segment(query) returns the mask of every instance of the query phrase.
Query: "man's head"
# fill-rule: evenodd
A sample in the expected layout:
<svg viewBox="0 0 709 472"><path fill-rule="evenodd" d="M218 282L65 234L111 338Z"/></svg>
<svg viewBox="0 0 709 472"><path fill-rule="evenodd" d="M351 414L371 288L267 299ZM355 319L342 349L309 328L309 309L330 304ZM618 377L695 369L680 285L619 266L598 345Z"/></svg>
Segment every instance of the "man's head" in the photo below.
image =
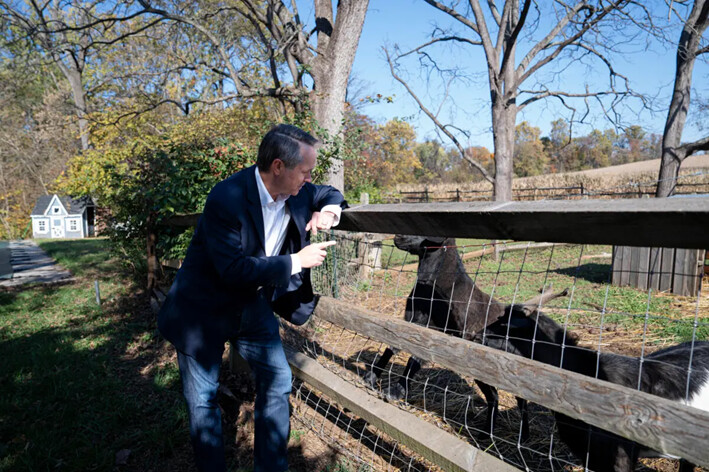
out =
<svg viewBox="0 0 709 472"><path fill-rule="evenodd" d="M311 181L311 173L317 162L317 152L315 148L319 141L308 133L292 125L280 124L271 129L264 137L259 147L257 165L262 175L269 174L268 185L270 193L296 195L305 183Z"/></svg>

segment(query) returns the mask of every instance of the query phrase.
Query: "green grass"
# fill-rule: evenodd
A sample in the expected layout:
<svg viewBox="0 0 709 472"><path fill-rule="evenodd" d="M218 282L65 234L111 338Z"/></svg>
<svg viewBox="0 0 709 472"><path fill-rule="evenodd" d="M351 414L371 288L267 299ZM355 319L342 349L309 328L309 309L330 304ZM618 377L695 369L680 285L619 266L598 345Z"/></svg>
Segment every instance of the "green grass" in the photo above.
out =
<svg viewBox="0 0 709 472"><path fill-rule="evenodd" d="M568 323L571 328L585 329L602 325L623 328L626 332L647 330L653 342L681 342L693 339L709 339L709 315L701 312L695 329L693 316L676 308L675 297L653 292L648 296L648 292L629 287L610 286L612 246L559 245L552 248L506 251L496 260L493 253L469 258L465 261L465 270L480 288L504 304L525 302L538 294L538 290L551 284L555 293L569 287L571 296L556 299L545 307L545 311L558 321ZM417 258L393 246L390 240L383 243L381 258L382 266L390 270L378 274L377 279L360 280L356 271L346 274L354 280L356 291L382 293L386 296L399 298L407 295L414 284ZM488 240L457 239L458 251L465 253L490 248ZM344 275L339 275L345 285L349 282ZM343 243L340 251L346 251ZM402 267L411 263L413 267Z"/></svg>
<svg viewBox="0 0 709 472"><path fill-rule="evenodd" d="M78 277L102 279L115 277L119 269L119 263L108 255L108 240L104 238L93 238L91 239L63 240L37 240L38 245L52 257L62 266Z"/></svg>
<svg viewBox="0 0 709 472"><path fill-rule="evenodd" d="M127 279L117 272L108 254L104 240L42 242L41 246L77 277L76 282L67 285L35 286L0 292L0 454L0 470L111 470L115 468L116 452L126 449L131 451L127 465L132 470L168 470L163 466L176 448L189 447L185 433L186 415L179 390L179 380L176 364L157 360L163 344L155 330L153 315L145 311L145 306ZM96 305L93 279L100 279L103 305Z"/></svg>

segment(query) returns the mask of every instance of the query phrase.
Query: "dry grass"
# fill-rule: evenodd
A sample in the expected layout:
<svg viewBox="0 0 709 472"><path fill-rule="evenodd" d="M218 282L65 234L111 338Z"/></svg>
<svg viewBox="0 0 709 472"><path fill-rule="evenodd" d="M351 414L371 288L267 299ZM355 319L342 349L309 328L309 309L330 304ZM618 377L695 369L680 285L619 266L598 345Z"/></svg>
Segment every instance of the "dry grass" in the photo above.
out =
<svg viewBox="0 0 709 472"><path fill-rule="evenodd" d="M548 174L531 177L513 179L513 191L518 199L555 198L581 198L580 186L583 186L585 195L598 198L629 197L645 194L654 194L658 171L623 172L615 174L611 171L604 173L581 172L558 174ZM483 194L461 194L462 199L466 201L486 198L487 194L492 192L492 184L486 181L468 183L450 183L427 185L416 184L398 185L395 192L422 192L427 189L430 197L434 201L447 201L455 197L456 188L462 192L487 192ZM702 168L688 168L681 171L678 183L681 184L678 193L709 193L709 172ZM557 190L543 190L554 188Z"/></svg>

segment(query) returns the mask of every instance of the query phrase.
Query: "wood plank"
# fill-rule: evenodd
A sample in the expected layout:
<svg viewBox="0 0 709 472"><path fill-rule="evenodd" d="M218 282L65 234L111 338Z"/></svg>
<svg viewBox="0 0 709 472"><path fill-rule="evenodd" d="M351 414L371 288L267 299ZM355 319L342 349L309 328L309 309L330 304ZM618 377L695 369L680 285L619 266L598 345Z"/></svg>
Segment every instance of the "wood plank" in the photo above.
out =
<svg viewBox="0 0 709 472"><path fill-rule="evenodd" d="M638 261L637 270L635 277L636 282L633 286L641 290L647 290L650 276L649 272L650 270L650 247L641 247L639 248L634 248Z"/></svg>
<svg viewBox="0 0 709 472"><path fill-rule="evenodd" d="M611 200L532 201L522 202L460 202L425 204L386 204L361 206L344 211L338 229L352 231L462 237L506 240L603 244L620 244L636 246L657 246L702 248L709 247L709 232L696 230L698 221L707 221L709 214L709 197L686 198Z"/></svg>
<svg viewBox="0 0 709 472"><path fill-rule="evenodd" d="M327 297L321 297L314 315L337 325L406 351L426 361L435 362L460 374L478 379L529 400L643 444L658 451L682 457L702 466L709 466L709 450L705 433L709 430L709 413L655 396L584 376L430 330L401 320L380 318L373 312Z"/></svg>
<svg viewBox="0 0 709 472"><path fill-rule="evenodd" d="M677 249L675 255L674 270L672 290L672 293L678 295L689 296L689 278L691 269L690 264L691 251L684 249Z"/></svg>
<svg viewBox="0 0 709 472"><path fill-rule="evenodd" d="M709 232L696 230L697 222L706 221L709 214L709 197L604 200L560 200L517 202L485 202L409 203L365 205L343 211L338 229L345 231L461 237L504 240L598 244L621 244L637 246L655 246L701 248L709 247ZM180 227L196 225L200 214L173 215L165 224Z"/></svg>
<svg viewBox="0 0 709 472"><path fill-rule="evenodd" d="M612 274L611 281L612 285L620 286L622 259L623 254L622 247L617 245L612 247Z"/></svg>
<svg viewBox="0 0 709 472"><path fill-rule="evenodd" d="M672 290L674 271L674 263L676 248L662 248L661 274L660 281L660 286L659 290L665 292Z"/></svg>
<svg viewBox="0 0 709 472"><path fill-rule="evenodd" d="M684 249L678 249L676 252L674 271L675 270L672 293L687 296L696 296L698 292L700 282L702 275L702 267L700 263L703 259L704 250Z"/></svg>
<svg viewBox="0 0 709 472"><path fill-rule="evenodd" d="M639 270L640 262L640 257L639 250L642 248L636 247L627 247L630 253L630 266L629 268L627 285L633 287L637 287Z"/></svg>
<svg viewBox="0 0 709 472"><path fill-rule="evenodd" d="M619 278L618 286L626 286L630 285L631 274L632 252L633 247L627 246L619 246L620 255Z"/></svg>
<svg viewBox="0 0 709 472"><path fill-rule="evenodd" d="M662 268L662 248L651 248L649 258L649 270L650 270L648 286L651 290L658 291L660 288L660 280Z"/></svg>
<svg viewBox="0 0 709 472"><path fill-rule="evenodd" d="M347 382L322 366L316 361L301 353L285 348L287 358L295 375L322 392L335 401L391 437L398 442L405 445L445 470L456 471L477 471L484 472L492 470L510 472L518 469L425 421L392 405L386 403Z"/></svg>

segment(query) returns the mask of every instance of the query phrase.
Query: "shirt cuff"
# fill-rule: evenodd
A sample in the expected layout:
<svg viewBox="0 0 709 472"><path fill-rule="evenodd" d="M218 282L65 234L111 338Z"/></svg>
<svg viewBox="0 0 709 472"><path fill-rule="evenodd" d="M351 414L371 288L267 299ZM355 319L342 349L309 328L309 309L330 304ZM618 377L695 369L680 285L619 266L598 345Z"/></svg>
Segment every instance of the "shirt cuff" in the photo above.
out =
<svg viewBox="0 0 709 472"><path fill-rule="evenodd" d="M342 208L338 205L333 205L335 204L331 205L327 205L323 207L320 211L321 213L324 212L329 212L334 214L334 221L332 225L333 227L338 225L340 221L340 219Z"/></svg>
<svg viewBox="0 0 709 472"><path fill-rule="evenodd" d="M292 266L291 275L294 275L300 272L301 272L302 268L300 259L298 255L296 254L292 254L290 255L292 262Z"/></svg>

